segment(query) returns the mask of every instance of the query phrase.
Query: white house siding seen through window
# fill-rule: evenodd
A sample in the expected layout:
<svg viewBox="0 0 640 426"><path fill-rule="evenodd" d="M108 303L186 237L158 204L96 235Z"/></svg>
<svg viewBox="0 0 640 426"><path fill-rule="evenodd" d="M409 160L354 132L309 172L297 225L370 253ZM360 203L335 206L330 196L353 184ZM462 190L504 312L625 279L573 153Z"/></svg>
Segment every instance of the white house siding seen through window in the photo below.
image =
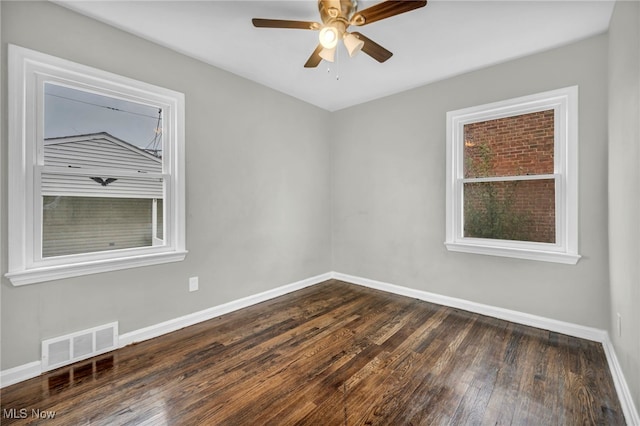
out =
<svg viewBox="0 0 640 426"><path fill-rule="evenodd" d="M44 163L48 171L41 175L43 201L42 206L42 258L47 257L149 246L163 244L161 227L163 223L162 202L159 211L157 201L163 199L163 180L159 178L144 178L148 174L160 175L162 171L162 160L158 150L148 152L124 141L118 139L107 133L53 138L44 140ZM139 176L120 177L119 172L136 172ZM100 170L100 173L81 173L85 170ZM69 168L80 174L64 174Z"/></svg>

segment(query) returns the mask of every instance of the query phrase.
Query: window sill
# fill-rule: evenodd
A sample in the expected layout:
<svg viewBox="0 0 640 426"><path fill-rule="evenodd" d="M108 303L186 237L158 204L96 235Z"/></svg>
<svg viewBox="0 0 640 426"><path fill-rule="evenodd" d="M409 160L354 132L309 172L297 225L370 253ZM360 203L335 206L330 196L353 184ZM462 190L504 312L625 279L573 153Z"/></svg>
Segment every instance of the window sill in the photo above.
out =
<svg viewBox="0 0 640 426"><path fill-rule="evenodd" d="M456 242L458 243L445 242L445 245L449 251L469 253L496 256L507 257L530 260L550 262L575 265L581 257L580 255L571 253L521 248L501 247Z"/></svg>
<svg viewBox="0 0 640 426"><path fill-rule="evenodd" d="M10 272L5 275L11 282L15 286L19 286L60 279L138 267L181 261L185 259L187 251L176 251L127 257L127 258L100 260L65 265L41 267L15 272Z"/></svg>

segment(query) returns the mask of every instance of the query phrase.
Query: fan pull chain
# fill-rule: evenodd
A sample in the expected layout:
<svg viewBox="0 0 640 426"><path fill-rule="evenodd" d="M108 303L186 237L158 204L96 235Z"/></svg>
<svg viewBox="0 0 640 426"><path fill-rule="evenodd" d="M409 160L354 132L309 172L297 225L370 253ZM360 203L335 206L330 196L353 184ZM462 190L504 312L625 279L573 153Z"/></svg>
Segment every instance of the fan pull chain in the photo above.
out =
<svg viewBox="0 0 640 426"><path fill-rule="evenodd" d="M340 60L339 62L340 54L340 50L338 47L340 46L336 46L336 55L335 59L336 69L336 81L339 81L340 77L340 66L339 68Z"/></svg>
<svg viewBox="0 0 640 426"><path fill-rule="evenodd" d="M336 75L335 79L338 81L340 79L340 75L339 73L340 69L339 64L339 51L336 47L336 50L333 62L328 63L327 68L327 74L331 74L332 70L332 63L334 67L335 65L335 71Z"/></svg>

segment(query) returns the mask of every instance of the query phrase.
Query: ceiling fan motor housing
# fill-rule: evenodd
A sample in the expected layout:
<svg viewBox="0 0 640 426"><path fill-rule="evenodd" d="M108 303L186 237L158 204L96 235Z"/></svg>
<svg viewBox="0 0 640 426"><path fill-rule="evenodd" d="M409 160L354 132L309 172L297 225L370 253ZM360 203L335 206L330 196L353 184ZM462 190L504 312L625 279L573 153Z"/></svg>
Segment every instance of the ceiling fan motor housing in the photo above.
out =
<svg viewBox="0 0 640 426"><path fill-rule="evenodd" d="M357 0L318 0L318 6L322 22L325 24L329 24L336 21L340 21L344 23L346 27L353 14L355 13L357 6Z"/></svg>

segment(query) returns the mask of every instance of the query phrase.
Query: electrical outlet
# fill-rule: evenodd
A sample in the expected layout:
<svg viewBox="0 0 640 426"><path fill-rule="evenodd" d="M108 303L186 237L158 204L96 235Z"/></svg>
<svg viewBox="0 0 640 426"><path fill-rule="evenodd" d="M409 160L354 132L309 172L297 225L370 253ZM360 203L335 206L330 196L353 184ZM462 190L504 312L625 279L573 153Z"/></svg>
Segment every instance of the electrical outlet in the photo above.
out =
<svg viewBox="0 0 640 426"><path fill-rule="evenodd" d="M622 335L622 318L620 313L617 313L617 326L618 336L621 337Z"/></svg>
<svg viewBox="0 0 640 426"><path fill-rule="evenodd" d="M190 292L197 291L199 288L198 276L195 277L190 277L189 280L189 290Z"/></svg>

